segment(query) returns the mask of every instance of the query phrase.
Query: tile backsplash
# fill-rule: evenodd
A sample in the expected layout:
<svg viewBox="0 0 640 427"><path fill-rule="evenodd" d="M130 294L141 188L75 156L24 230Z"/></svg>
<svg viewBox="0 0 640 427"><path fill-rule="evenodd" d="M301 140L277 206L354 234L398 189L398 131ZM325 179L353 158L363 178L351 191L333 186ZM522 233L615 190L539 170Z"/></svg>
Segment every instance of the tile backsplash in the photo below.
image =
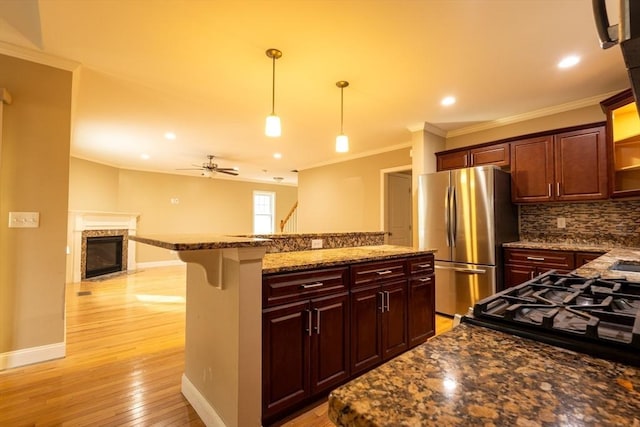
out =
<svg viewBox="0 0 640 427"><path fill-rule="evenodd" d="M629 201L612 201L581 203L559 203L520 205L520 239L529 241L578 243L633 247L640 247L640 199ZM558 228L558 218L566 218L566 228Z"/></svg>

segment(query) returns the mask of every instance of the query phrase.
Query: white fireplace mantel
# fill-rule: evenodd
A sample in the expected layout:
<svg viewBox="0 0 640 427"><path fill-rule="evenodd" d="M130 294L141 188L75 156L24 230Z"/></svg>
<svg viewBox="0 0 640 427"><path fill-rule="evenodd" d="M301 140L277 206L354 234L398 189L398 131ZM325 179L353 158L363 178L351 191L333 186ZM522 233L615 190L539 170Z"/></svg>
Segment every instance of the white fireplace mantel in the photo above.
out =
<svg viewBox="0 0 640 427"><path fill-rule="evenodd" d="M71 250L72 260L72 280L74 283L82 281L82 273L81 269L82 259L82 235L83 231L92 230L127 230L129 236L135 235L137 228L137 220L140 213L114 212L88 211L69 211L69 222L72 233L72 246ZM127 239L127 271L136 270L135 254L136 250L135 241Z"/></svg>

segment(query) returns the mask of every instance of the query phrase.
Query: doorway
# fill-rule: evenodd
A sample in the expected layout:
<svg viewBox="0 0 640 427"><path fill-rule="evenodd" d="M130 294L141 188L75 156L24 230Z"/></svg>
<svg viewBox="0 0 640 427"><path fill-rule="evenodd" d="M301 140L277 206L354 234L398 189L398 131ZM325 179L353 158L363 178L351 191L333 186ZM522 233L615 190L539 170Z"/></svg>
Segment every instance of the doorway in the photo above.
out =
<svg viewBox="0 0 640 427"><path fill-rule="evenodd" d="M404 167L382 170L382 197L383 205L381 211L381 225L383 230L388 233L385 240L388 244L413 247L412 216L412 173L411 166L404 166Z"/></svg>

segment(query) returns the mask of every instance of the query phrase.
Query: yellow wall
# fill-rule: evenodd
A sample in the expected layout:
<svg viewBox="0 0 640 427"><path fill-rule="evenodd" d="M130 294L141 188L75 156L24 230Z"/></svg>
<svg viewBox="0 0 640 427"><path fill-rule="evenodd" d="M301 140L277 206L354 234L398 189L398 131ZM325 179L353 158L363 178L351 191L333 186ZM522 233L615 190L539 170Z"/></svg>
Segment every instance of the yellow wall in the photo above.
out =
<svg viewBox="0 0 640 427"><path fill-rule="evenodd" d="M64 329L65 254L67 219L72 73L0 54L0 85L9 91L13 99L13 104L4 106L0 171L0 354L23 349L64 343ZM7 228L9 211L32 211L40 213L40 227L31 229Z"/></svg>
<svg viewBox="0 0 640 427"><path fill-rule="evenodd" d="M298 218L298 231L306 233L331 232L381 231L380 220L381 199L380 176L381 170L400 166L411 165L410 148L404 148L398 150L315 168L300 171L298 179L298 195L299 199Z"/></svg>
<svg viewBox="0 0 640 427"><path fill-rule="evenodd" d="M502 139L544 131L585 124L605 121L606 117L599 104L542 117L523 121L454 137L448 137L446 141L446 149L453 149L461 147L495 141Z"/></svg>
<svg viewBox="0 0 640 427"><path fill-rule="evenodd" d="M253 226L253 190L276 192L276 223L284 218L297 199L297 188L291 186L249 182L233 179L228 180L146 172L115 168L72 157L70 172L70 210L95 210L139 213L138 234L183 233L251 234ZM178 259L167 250L142 244L137 244L136 262L151 262ZM178 198L179 204L171 204L171 198Z"/></svg>

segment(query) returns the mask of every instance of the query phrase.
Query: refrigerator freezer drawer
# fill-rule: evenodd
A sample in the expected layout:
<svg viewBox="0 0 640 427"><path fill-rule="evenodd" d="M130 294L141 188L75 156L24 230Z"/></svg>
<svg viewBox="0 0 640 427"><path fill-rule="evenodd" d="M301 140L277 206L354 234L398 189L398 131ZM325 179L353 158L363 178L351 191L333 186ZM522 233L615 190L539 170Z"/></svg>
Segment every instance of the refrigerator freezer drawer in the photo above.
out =
<svg viewBox="0 0 640 427"><path fill-rule="evenodd" d="M453 263L436 262L435 268L436 284L436 312L451 316L455 314L466 314L469 308L478 301L495 293L496 291L496 267Z"/></svg>

